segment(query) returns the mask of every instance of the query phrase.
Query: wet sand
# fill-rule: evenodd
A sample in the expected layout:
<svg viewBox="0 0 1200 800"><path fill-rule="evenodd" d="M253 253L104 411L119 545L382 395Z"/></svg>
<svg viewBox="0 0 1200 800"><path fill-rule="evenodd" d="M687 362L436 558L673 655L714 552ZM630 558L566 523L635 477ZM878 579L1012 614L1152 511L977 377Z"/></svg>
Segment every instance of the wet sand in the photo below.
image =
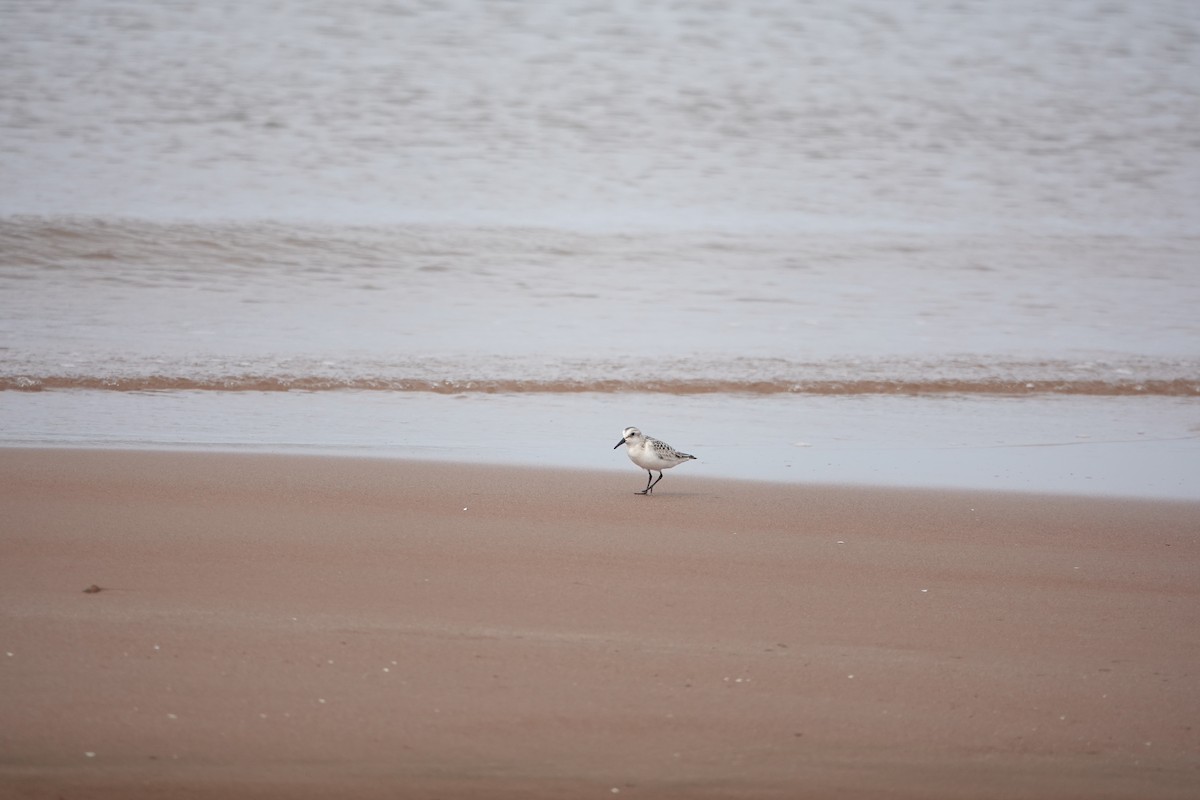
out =
<svg viewBox="0 0 1200 800"><path fill-rule="evenodd" d="M1200 772L1200 504L988 493L809 487L707 480L676 468L650 498L632 494L645 483L638 471L600 473L290 456L0 449L0 795L33 798L601 797L1194 798Z"/></svg>

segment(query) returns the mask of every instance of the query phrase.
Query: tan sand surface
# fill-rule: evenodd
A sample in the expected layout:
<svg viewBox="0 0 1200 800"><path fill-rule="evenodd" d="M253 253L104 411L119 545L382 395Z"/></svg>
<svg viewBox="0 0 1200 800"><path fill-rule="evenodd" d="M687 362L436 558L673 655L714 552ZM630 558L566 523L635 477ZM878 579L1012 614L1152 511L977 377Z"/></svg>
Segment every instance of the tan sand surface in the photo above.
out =
<svg viewBox="0 0 1200 800"><path fill-rule="evenodd" d="M638 471L598 473L294 456L0 449L0 796L26 798L457 798L718 798L1192 798L1200 796L1200 504L1000 494L792 486L706 480L682 468L669 472L653 497L635 496L645 479Z"/></svg>

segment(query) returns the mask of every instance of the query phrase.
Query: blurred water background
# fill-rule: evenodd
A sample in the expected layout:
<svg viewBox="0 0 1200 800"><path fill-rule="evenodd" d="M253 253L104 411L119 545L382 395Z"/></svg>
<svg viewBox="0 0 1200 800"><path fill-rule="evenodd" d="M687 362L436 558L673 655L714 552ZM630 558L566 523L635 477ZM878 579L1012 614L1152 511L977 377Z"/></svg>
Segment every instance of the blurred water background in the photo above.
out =
<svg viewBox="0 0 1200 800"><path fill-rule="evenodd" d="M611 443L631 424L702 457L685 469L745 478L1200 497L1200 7L1191 2L748 2L258 2L160 3L147 0L32 1L0 5L0 444L260 448L633 470Z"/></svg>

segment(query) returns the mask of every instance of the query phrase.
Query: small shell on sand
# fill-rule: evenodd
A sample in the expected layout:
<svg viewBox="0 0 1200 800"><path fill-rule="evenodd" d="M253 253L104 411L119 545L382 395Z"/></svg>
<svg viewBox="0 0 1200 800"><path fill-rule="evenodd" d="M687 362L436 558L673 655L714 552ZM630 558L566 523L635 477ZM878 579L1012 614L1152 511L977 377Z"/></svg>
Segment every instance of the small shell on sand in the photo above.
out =
<svg viewBox="0 0 1200 800"><path fill-rule="evenodd" d="M86 587L83 591L85 593L97 593L103 590L97 584L93 584Z"/></svg>

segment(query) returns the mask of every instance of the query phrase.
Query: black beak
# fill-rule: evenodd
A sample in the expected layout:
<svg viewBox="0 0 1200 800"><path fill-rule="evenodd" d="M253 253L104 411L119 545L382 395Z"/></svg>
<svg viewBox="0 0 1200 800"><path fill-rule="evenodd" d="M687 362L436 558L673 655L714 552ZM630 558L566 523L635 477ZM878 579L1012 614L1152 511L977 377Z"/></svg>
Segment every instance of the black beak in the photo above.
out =
<svg viewBox="0 0 1200 800"><path fill-rule="evenodd" d="M623 438L614 446L613 450L622 445L626 443L624 438Z"/></svg>

